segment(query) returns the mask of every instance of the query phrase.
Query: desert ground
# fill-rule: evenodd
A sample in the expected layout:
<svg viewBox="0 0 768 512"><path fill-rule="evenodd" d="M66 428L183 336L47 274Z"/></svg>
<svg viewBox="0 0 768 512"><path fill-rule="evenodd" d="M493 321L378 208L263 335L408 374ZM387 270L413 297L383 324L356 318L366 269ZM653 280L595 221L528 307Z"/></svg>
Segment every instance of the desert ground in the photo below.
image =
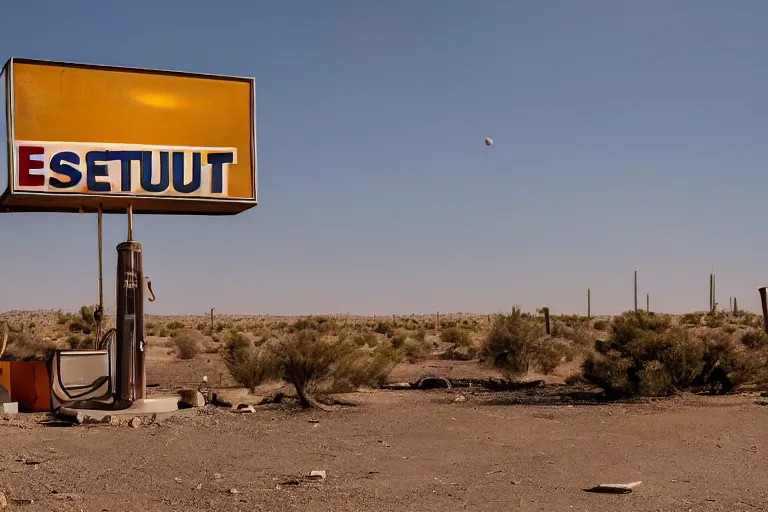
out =
<svg viewBox="0 0 768 512"><path fill-rule="evenodd" d="M559 334L577 349L546 376L532 369L519 381L544 380L544 386L514 391L490 391L477 386L426 390L390 390L367 387L326 396L334 411L300 408L291 387L281 382L263 383L252 394L232 380L219 355L228 331L247 330L256 338L283 330L298 319L267 317L219 317L212 327L206 317L148 317L147 380L150 394L165 394L180 388L198 387L208 398L214 393L228 401L258 404L279 391L287 396L282 402L254 406L255 412L242 413L211 404L138 423L45 426L46 413L28 413L0 417L0 486L9 510L51 511L230 510L428 511L439 510L586 511L768 511L768 403L763 386L742 386L723 396L711 396L687 390L665 398L634 397L607 401L599 388L571 380L595 338L611 335L599 319L591 319L585 329L570 329L562 318ZM475 359L457 360L441 357L449 349L430 317L389 318L409 339L418 330L426 330L425 350L399 362L386 377L387 382L414 381L426 375L477 381L500 375L498 370ZM73 316L54 312L8 312L2 319L52 343L73 343ZM442 325L467 325L473 343L480 345L490 326L490 315L445 315ZM198 329L205 345L189 359L181 359L171 331L175 329ZM335 320L339 332L373 331L381 343L398 334L377 332L381 319L346 317ZM642 481L631 494L592 494L584 490L602 483L624 483ZM732 321L731 335L754 329L755 319ZM325 471L325 479L307 478L313 470Z"/></svg>

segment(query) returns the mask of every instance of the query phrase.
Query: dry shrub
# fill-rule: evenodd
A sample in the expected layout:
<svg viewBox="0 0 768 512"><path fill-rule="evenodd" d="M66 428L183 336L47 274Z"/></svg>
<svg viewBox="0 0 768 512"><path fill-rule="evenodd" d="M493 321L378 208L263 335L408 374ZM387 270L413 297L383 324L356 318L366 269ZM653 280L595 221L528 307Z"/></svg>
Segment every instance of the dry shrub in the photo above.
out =
<svg viewBox="0 0 768 512"><path fill-rule="evenodd" d="M705 313L686 313L680 318L680 323L684 325L696 326L700 326Z"/></svg>
<svg viewBox="0 0 768 512"><path fill-rule="evenodd" d="M533 364L545 375L551 374L563 361L569 361L573 359L573 351L569 344L561 340L558 340L548 337L537 339L533 344L531 358Z"/></svg>
<svg viewBox="0 0 768 512"><path fill-rule="evenodd" d="M222 354L223 361L233 379L242 386L248 388L249 392L253 393L256 386L279 376L278 365L272 353L265 348L256 347L251 339L241 333L230 333L226 346Z"/></svg>
<svg viewBox="0 0 768 512"><path fill-rule="evenodd" d="M172 338L174 343L178 350L178 356L180 359L187 360L192 359L198 355L203 349L204 337L199 331L191 329L180 329L172 331Z"/></svg>
<svg viewBox="0 0 768 512"><path fill-rule="evenodd" d="M768 334L761 330L752 330L743 334L741 338L742 344L748 348L757 349L763 349L768 348Z"/></svg>
<svg viewBox="0 0 768 512"><path fill-rule="evenodd" d="M407 340L407 333L403 331L399 331L392 334L390 340L391 345L394 349L398 349L403 348Z"/></svg>
<svg viewBox="0 0 768 512"><path fill-rule="evenodd" d="M440 339L443 343L447 343L459 346L468 346L472 344L470 332L466 329L458 326L454 326L442 330L440 334Z"/></svg>
<svg viewBox="0 0 768 512"><path fill-rule="evenodd" d="M413 363L424 359L431 353L426 341L420 341L416 339L412 339L408 338L402 346L402 351L408 362Z"/></svg>
<svg viewBox="0 0 768 512"><path fill-rule="evenodd" d="M509 315L497 315L492 324L482 349L482 358L493 363L493 365L509 377L526 373L534 357L536 340L542 337L544 331L543 326L528 315L523 314L519 307L514 307Z"/></svg>
<svg viewBox="0 0 768 512"><path fill-rule="evenodd" d="M644 396L669 396L674 390L672 377L663 364L658 361L654 360L645 362L642 369L639 374L640 380L640 393Z"/></svg>
<svg viewBox="0 0 768 512"><path fill-rule="evenodd" d="M632 394L632 388L628 373L632 366L632 362L630 359L614 355L606 356L599 354L592 354L587 357L582 365L584 378L589 382L601 388L610 396L622 396Z"/></svg>
<svg viewBox="0 0 768 512"><path fill-rule="evenodd" d="M10 331L8 335L7 347L3 357L4 360L18 361L48 360L53 354L56 349L54 342L45 340L35 335L22 331Z"/></svg>
<svg viewBox="0 0 768 512"><path fill-rule="evenodd" d="M363 346L367 346L371 348L378 346L378 339L373 331L365 330L361 332L354 336L353 340L355 344L361 347Z"/></svg>
<svg viewBox="0 0 768 512"><path fill-rule="evenodd" d="M571 386L580 386L590 384L583 376L580 372L571 374L564 379L565 384Z"/></svg>
<svg viewBox="0 0 768 512"><path fill-rule="evenodd" d="M440 359L448 360L467 361L475 359L480 352L478 348L474 346L460 346L454 345L440 355Z"/></svg>
<svg viewBox="0 0 768 512"><path fill-rule="evenodd" d="M383 344L366 353L360 352L357 357L348 359L345 367L339 369L336 373L332 387L334 392L345 392L357 390L362 387L375 388L385 384L390 373L402 358L401 354L390 346Z"/></svg>
<svg viewBox="0 0 768 512"><path fill-rule="evenodd" d="M70 349L76 350L81 349L93 349L94 347L93 336L89 335L72 334L67 337L66 342Z"/></svg>
<svg viewBox="0 0 768 512"><path fill-rule="evenodd" d="M295 386L302 407L321 407L311 396L319 391L320 385L325 385L327 389L342 388L346 382L350 384L386 378L388 372L387 355L392 353L385 349L375 353L372 360L369 351L356 346L354 343L327 336L323 337L315 329L305 329L290 334L276 343L271 348L284 379Z"/></svg>
<svg viewBox="0 0 768 512"><path fill-rule="evenodd" d="M707 329L696 335L690 330L672 325L668 317L645 312L629 312L615 318L611 325L611 335L609 339L595 344L596 353L587 357L582 367L584 377L592 383L603 388L607 394L615 396L668 396L676 390L718 382L727 390L732 386L753 381L758 377L755 355L739 351L731 335L721 329Z"/></svg>

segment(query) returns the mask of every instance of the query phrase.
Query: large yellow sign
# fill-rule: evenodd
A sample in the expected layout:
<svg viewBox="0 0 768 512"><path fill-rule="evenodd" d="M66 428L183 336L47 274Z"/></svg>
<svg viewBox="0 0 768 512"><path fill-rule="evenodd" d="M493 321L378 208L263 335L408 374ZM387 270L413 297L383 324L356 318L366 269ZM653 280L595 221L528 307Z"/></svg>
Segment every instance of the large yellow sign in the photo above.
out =
<svg viewBox="0 0 768 512"><path fill-rule="evenodd" d="M16 59L10 59L4 68L8 133L8 188L0 200L0 209L7 211L32 211L85 212L96 211L100 203L104 212L124 212L130 203L135 213L204 214L235 214L255 206L257 201L257 171L255 117L255 84L253 78L244 78Z"/></svg>

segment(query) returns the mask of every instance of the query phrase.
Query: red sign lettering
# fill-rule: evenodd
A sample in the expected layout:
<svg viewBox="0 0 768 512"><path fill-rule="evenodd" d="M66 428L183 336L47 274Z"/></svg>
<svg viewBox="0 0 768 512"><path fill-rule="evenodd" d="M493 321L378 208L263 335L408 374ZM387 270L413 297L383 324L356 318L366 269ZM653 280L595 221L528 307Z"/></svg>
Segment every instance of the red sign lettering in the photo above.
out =
<svg viewBox="0 0 768 512"><path fill-rule="evenodd" d="M19 174L19 186L24 187L28 187L41 186L45 185L45 177L42 175L36 175L30 174L30 170L44 169L44 164L42 160L31 160L32 155L44 155L44 148L37 146L19 146L18 150L19 164L18 162Z"/></svg>

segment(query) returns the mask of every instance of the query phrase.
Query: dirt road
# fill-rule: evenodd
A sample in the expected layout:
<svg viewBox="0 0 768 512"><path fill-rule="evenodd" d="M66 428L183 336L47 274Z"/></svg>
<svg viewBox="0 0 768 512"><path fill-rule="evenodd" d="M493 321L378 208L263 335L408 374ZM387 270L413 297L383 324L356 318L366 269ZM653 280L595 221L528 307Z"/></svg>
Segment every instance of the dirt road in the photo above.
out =
<svg viewBox="0 0 768 512"><path fill-rule="evenodd" d="M82 510L86 511L197 510L470 511L750 511L768 510L768 408L754 404L760 398L745 396L716 398L692 396L644 404L580 405L488 405L500 395L465 394L466 401L455 402L457 390L358 393L347 397L360 404L330 413L299 411L290 406L261 407L255 414L238 414L210 407L183 412L174 418L137 428L108 426L40 427L31 416L0 420L0 488L7 496L10 510ZM586 494L582 489L600 483L622 483L644 481L631 495ZM304 478L311 470L325 470L328 478L317 483Z"/></svg>

